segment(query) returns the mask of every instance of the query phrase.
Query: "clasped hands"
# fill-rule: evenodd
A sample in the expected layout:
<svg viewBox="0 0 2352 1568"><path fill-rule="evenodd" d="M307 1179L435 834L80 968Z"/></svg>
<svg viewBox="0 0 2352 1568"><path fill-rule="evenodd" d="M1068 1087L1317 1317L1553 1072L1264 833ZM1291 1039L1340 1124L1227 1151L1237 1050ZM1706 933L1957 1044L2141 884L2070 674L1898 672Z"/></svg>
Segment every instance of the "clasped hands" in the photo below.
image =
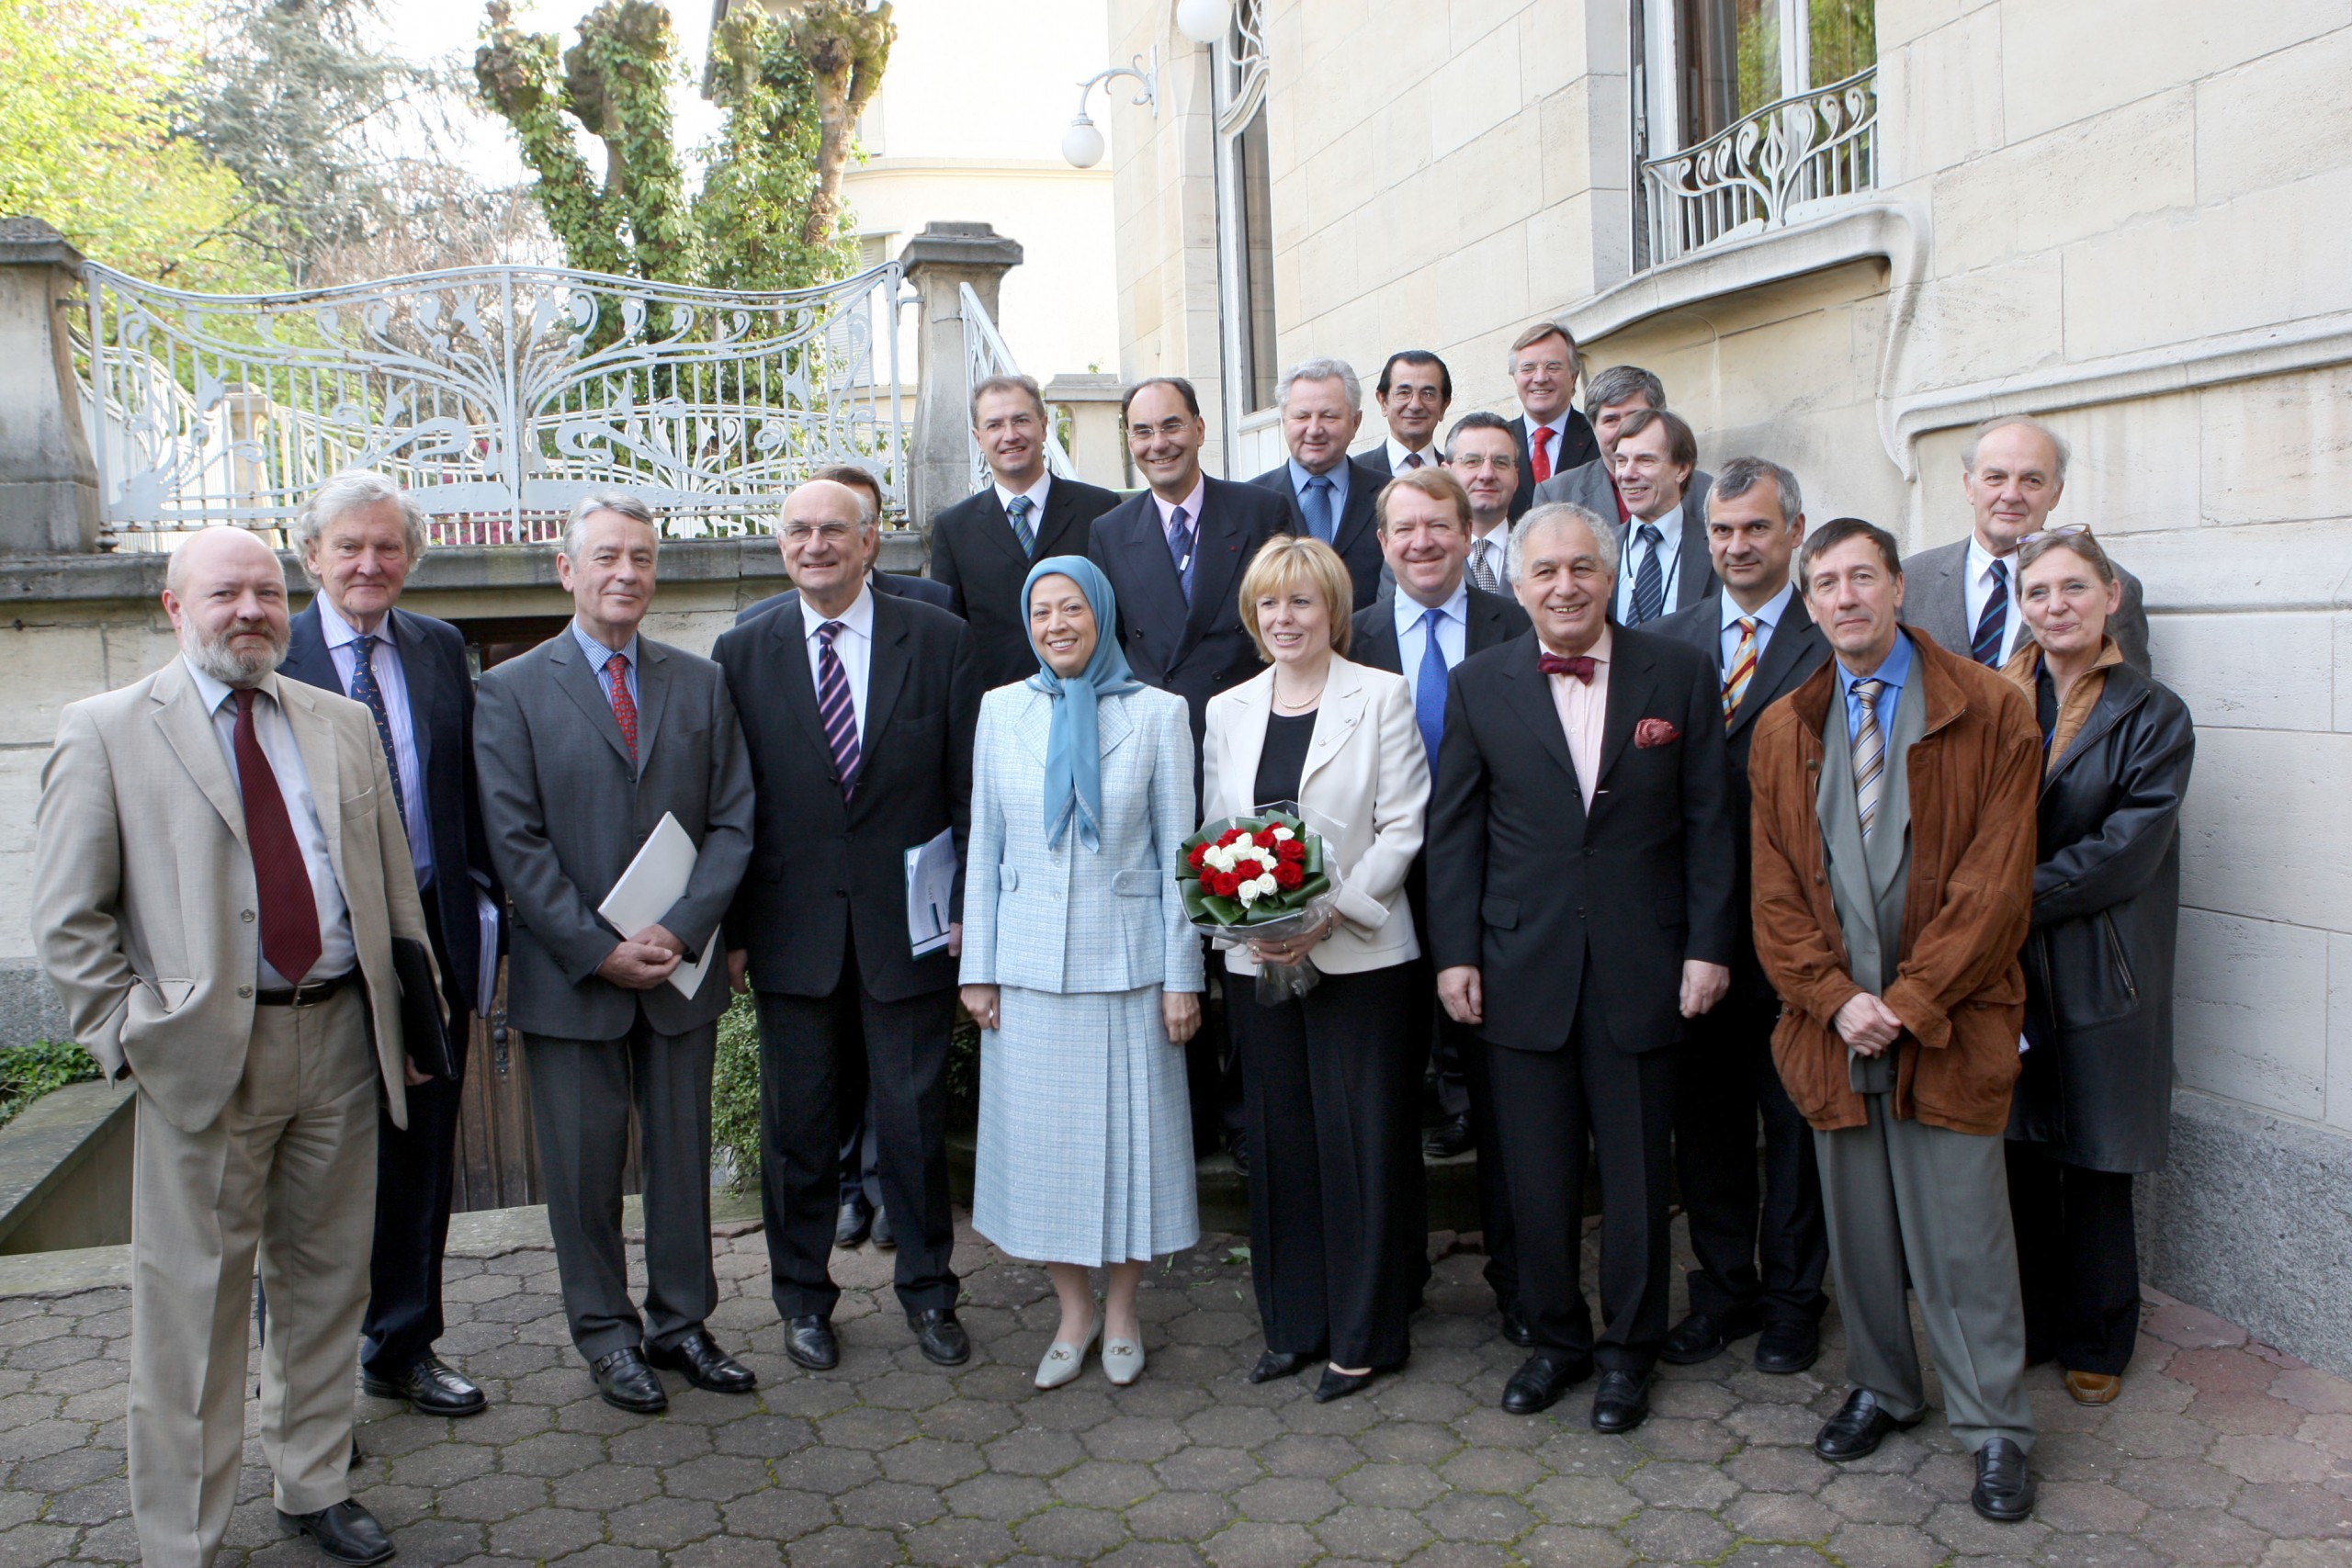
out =
<svg viewBox="0 0 2352 1568"><path fill-rule="evenodd" d="M1479 965L1453 965L1441 971L1437 977L1440 1000L1450 1017L1467 1027L1483 1023L1483 981ZM1695 1018L1712 1010L1727 994L1730 974L1728 966L1698 960L1685 960L1682 965L1679 1010L1683 1018Z"/></svg>
<svg viewBox="0 0 2352 1568"><path fill-rule="evenodd" d="M1873 1058L1883 1054L1905 1028L1901 1020L1879 997L1866 991L1858 991L1836 1013L1832 1025L1848 1046L1858 1055Z"/></svg>
<svg viewBox="0 0 2352 1568"><path fill-rule="evenodd" d="M1161 991L1163 1022L1171 1044L1183 1045L1198 1032L1202 1019L1201 998L1197 993ZM992 984L972 984L960 987L959 1000L981 1030L992 1031L1001 1028L1001 987Z"/></svg>
<svg viewBox="0 0 2352 1568"><path fill-rule="evenodd" d="M654 923L617 943L599 965L595 974L616 986L633 990L649 990L668 979L685 953L683 942L660 923Z"/></svg>

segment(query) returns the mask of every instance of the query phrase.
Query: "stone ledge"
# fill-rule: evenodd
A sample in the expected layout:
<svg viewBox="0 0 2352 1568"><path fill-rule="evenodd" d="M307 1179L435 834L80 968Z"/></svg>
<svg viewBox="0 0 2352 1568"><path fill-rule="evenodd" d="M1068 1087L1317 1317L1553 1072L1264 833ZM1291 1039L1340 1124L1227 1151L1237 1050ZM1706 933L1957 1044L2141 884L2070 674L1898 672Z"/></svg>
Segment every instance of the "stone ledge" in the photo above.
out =
<svg viewBox="0 0 2352 1568"><path fill-rule="evenodd" d="M40 1098L0 1132L0 1254L22 1254L59 1248L61 1244L111 1245L127 1239L129 1232L129 1159L133 1091L130 1084L92 1081L63 1086Z"/></svg>

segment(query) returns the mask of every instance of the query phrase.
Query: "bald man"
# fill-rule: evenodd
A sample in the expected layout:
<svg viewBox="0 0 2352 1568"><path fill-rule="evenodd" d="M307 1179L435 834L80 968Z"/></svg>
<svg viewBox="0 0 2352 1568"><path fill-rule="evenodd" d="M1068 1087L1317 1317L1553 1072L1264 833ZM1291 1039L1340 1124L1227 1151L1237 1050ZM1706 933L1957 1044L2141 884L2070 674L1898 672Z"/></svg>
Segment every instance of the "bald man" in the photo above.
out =
<svg viewBox="0 0 2352 1568"><path fill-rule="evenodd" d="M379 1103L404 1128L407 1089L428 1081L404 1057L393 941L430 947L387 758L365 705L277 675L290 638L285 578L277 557L253 534L228 526L196 534L173 556L161 602L178 635L180 658L130 687L67 705L43 773L36 846L34 921L46 969L70 1011L74 1036L112 1078L135 1084L132 1353L128 1436L130 1503L143 1562L152 1568L207 1568L228 1526L241 1465L247 1319L257 1254L272 1312L262 1363L260 1436L279 1512L339 1563L381 1562L394 1547L347 1483L356 1394L353 1358L368 1301Z"/></svg>

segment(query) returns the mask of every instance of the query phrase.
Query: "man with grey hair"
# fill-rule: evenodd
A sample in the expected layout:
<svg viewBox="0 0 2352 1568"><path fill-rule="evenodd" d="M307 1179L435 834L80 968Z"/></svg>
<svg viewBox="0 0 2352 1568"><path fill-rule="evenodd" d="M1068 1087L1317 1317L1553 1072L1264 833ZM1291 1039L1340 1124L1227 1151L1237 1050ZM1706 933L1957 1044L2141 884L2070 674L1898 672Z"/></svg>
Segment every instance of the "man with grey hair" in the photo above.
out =
<svg viewBox="0 0 2352 1568"><path fill-rule="evenodd" d="M475 694L462 635L447 623L396 606L426 543L425 515L414 498L380 473L348 469L325 480L296 520L291 542L318 593L293 620L283 674L356 701L368 709L384 752L445 989L455 1073L411 1091L405 1128L384 1116L378 1135L377 1207L368 1315L362 1333L361 1371L368 1393L405 1400L421 1414L462 1417L487 1407L481 1386L438 1359L434 1348L443 1330L442 1269L454 1190L458 1126L471 1015L481 1010L485 980L495 983L496 923L503 900L481 815L472 750Z"/></svg>
<svg viewBox="0 0 2352 1568"><path fill-rule="evenodd" d="M576 605L571 624L544 644L486 672L481 685L475 755L492 855L514 902L507 1016L526 1038L537 1147L570 1332L606 1403L629 1413L661 1414L668 1405L657 1367L716 1393L749 1393L757 1379L717 1345L704 1325L718 1298L709 1239L709 1147L715 1027L729 994L716 957L719 925L751 859L754 788L749 755L726 682L715 662L640 635L656 587L658 529L651 511L633 494L592 492L573 505L556 560L559 580ZM683 892L657 919L624 930L607 921L599 908L666 817L697 851ZM620 1218L632 1108L639 1129L647 1285L643 1318L630 1300Z"/></svg>
<svg viewBox="0 0 2352 1568"><path fill-rule="evenodd" d="M1516 594L1533 623L1532 633L1465 659L1453 671L1427 833L1430 920L1441 1003L1484 1041L1518 1247L1520 1314L1532 1337L1532 1353L1506 1385L1503 1409L1532 1416L1600 1367L1590 1421L1598 1431L1625 1433L1647 1416L1649 1376L1667 1334L1671 1248L1668 1220L1672 1049L1726 991L1734 946L1734 840L1728 817L1718 682L1710 661L1682 641L1611 625L1606 612L1618 561L1613 530L1587 509L1556 503L1532 509L1511 533L1510 567ZM1600 1331L1596 1337L1578 1278L1588 1149L1601 1172Z"/></svg>
<svg viewBox="0 0 2352 1568"><path fill-rule="evenodd" d="M2050 529L2049 517L2063 497L2070 455L2066 442L2047 424L2023 414L1994 417L1976 427L1962 452L1962 489L1973 513L1972 534L1964 540L1917 553L1903 563L1906 594L1901 612L1903 624L1927 633L1941 647L1998 670L2028 635L2014 601L2016 553L2023 539ZM2115 568L2122 592L2120 608L2107 625L2125 660L2144 673L2151 669L2148 628L2142 582L2117 561Z"/></svg>
<svg viewBox="0 0 2352 1568"><path fill-rule="evenodd" d="M1666 394L1658 376L1641 367L1619 365L1597 373L1589 383L1584 409L1600 446L1600 455L1591 461L1557 475L1536 488L1536 502L1570 502L1613 521L1622 542L1633 525L1633 512L1618 488L1614 468L1620 428L1629 415L1645 411L1656 415L1668 412ZM1697 519L1706 515L1706 496L1713 476L1693 467L1685 484L1683 501L1687 513ZM1703 555L1703 539L1694 531L1690 539L1695 555Z"/></svg>
<svg viewBox="0 0 2352 1568"><path fill-rule="evenodd" d="M1284 464L1256 477L1250 482L1283 498L1289 508L1294 534L1317 538L1334 547L1349 569L1353 586L1353 610L1367 606L1378 596L1383 565L1374 506L1385 478L1347 453L1362 423L1361 388L1354 370L1343 360L1317 357L1296 364L1281 378L1277 389L1283 437L1291 455Z"/></svg>
<svg viewBox="0 0 2352 1568"><path fill-rule="evenodd" d="M278 675L289 636L284 572L275 554L251 531L220 526L190 536L171 557L161 604L179 637L180 657L130 687L66 705L42 777L34 864L33 930L78 1042L112 1077L136 1086L128 1448L130 1510L143 1562L158 1568L207 1568L220 1549L240 1489L247 1329L256 1263L275 1311L261 1357L260 1439L279 1513L340 1563L374 1564L394 1554L383 1528L349 1493L356 1391L350 1362L367 1303L379 1103L395 1128L425 1077L406 1056L394 943L406 942L423 957L428 936L383 749L366 707Z"/></svg>

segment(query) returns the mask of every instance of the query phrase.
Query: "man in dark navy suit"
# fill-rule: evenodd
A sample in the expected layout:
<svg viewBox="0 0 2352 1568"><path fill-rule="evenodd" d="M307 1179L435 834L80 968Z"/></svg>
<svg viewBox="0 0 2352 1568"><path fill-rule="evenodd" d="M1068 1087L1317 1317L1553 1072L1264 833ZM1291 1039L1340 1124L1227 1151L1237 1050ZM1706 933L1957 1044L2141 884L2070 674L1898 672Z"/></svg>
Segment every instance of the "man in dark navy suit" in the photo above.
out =
<svg viewBox="0 0 2352 1568"><path fill-rule="evenodd" d="M1510 421L1518 463L1518 485L1509 515L1514 524L1535 503L1536 487L1557 474L1572 470L1601 455L1589 421L1572 405L1581 368L1580 352L1567 330L1555 322L1542 321L1526 329L1513 343L1508 366L1522 412Z"/></svg>
<svg viewBox="0 0 2352 1568"><path fill-rule="evenodd" d="M868 552L865 562L868 583L877 593L917 600L957 613L954 594L946 585L921 576L882 572L876 569L881 544L880 520L885 505L880 485L869 470L851 463L822 467L811 472L810 480L826 480L849 486L865 499L872 522L866 532ZM743 625L795 599L794 589L760 600L738 614L736 625Z"/></svg>
<svg viewBox="0 0 2352 1568"><path fill-rule="evenodd" d="M1348 456L1348 447L1362 424L1361 387L1353 369L1344 361L1326 358L1305 361L1283 375L1276 393L1284 440L1291 455L1287 462L1253 479L1250 483L1283 499L1290 513L1289 532L1331 545L1348 567L1353 585L1353 609L1363 610L1378 596L1383 561L1373 504L1385 477Z"/></svg>
<svg viewBox="0 0 2352 1568"><path fill-rule="evenodd" d="M469 1020L484 978L495 978L496 924L503 894L491 863L476 788L472 739L475 694L462 637L453 626L395 606L426 543L423 508L393 482L365 469L336 474L321 488L294 525L293 543L318 592L311 606L291 620L288 654L280 673L360 702L372 712L405 825L433 950L447 987L455 1076L408 1089L408 1126L379 1119L371 1296L362 1332L362 1377L369 1394L407 1400L420 1413L470 1416L487 1405L481 1387L447 1365L434 1352L443 1329L442 1267L452 1202L458 1124ZM482 975L484 921L491 923L491 976Z"/></svg>
<svg viewBox="0 0 2352 1568"><path fill-rule="evenodd" d="M1758 716L1817 671L1831 652L1792 581L1792 564L1805 527L1797 479L1788 469L1760 457L1738 457L1724 465L1706 499L1706 538L1719 589L1657 622L1652 629L1690 644L1718 671L1726 742L1729 806L1736 843L1736 937L1730 989L1724 1002L1696 1020L1676 1053L1676 1167L1697 1267L1689 1272L1690 1312L1668 1337L1661 1358L1683 1365L1711 1359L1735 1340L1761 1330L1754 1362L1759 1372L1787 1374L1804 1371L1817 1359L1828 1246L1813 1137L1781 1082L1770 1051L1781 1002L1757 959L1749 896L1751 808L1748 755ZM1760 1185L1756 1147L1759 1116L1766 1144Z"/></svg>
<svg viewBox="0 0 2352 1568"><path fill-rule="evenodd" d="M1364 450L1354 459L1385 479L1442 463L1445 455L1435 443L1437 429L1443 421L1453 397L1449 369L1439 356L1425 350L1408 349L1391 354L1375 386L1376 401L1389 434L1381 444Z"/></svg>

